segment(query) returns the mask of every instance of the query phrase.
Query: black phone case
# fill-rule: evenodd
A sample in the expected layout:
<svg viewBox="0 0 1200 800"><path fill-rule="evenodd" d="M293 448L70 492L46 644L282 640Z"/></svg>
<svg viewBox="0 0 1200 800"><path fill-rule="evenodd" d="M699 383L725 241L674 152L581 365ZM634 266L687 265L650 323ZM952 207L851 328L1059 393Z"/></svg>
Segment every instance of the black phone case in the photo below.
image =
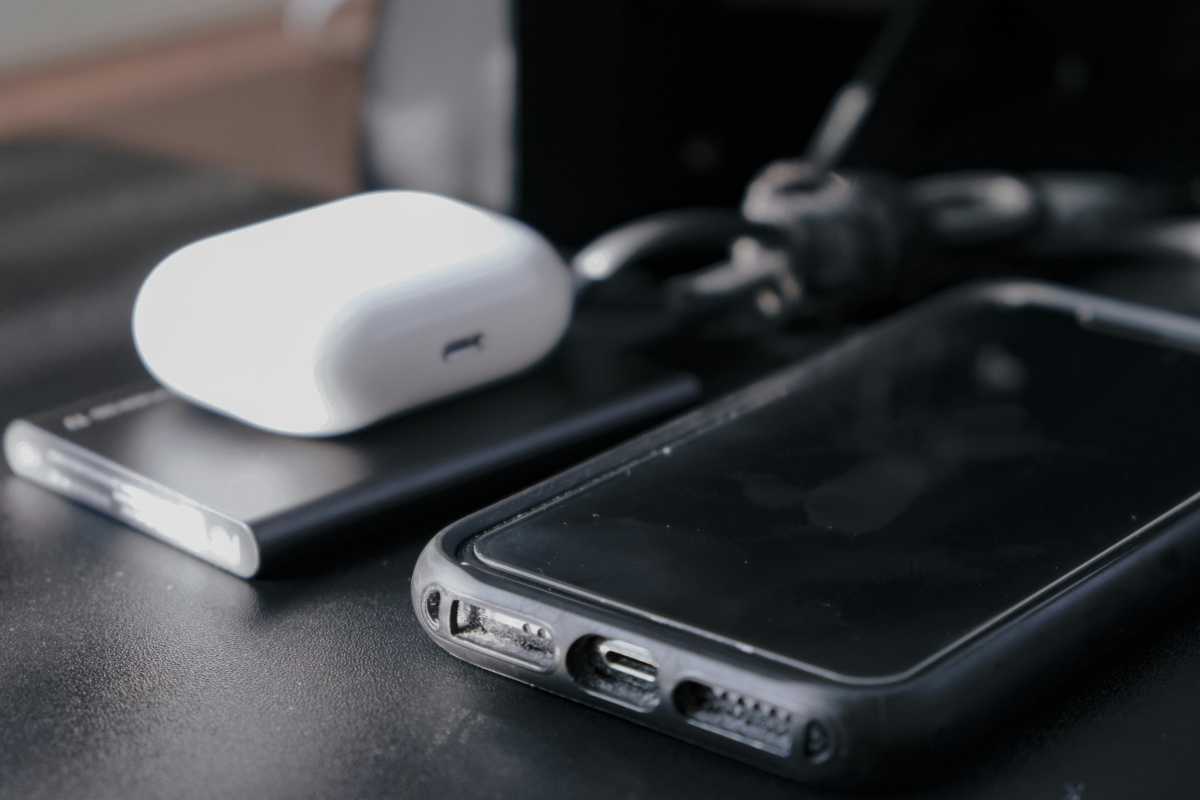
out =
<svg viewBox="0 0 1200 800"><path fill-rule="evenodd" d="M945 757L1010 712L1045 693L1130 629L1161 613L1166 602L1186 595L1200 569L1200 516L1195 514L1195 498L1167 521L1124 539L912 673L885 684L840 682L761 658L748 644L727 643L616 607L602 598L580 596L493 569L475 557L470 543L476 536L582 492L681 441L786 396L826 359L851 358L866 337L885 336L897 328L921 325L958 303L1042 304L1076 314L1087 323L1120 329L1127 334L1200 348L1200 322L1035 282L982 284L952 291L807 361L695 411L446 528L425 547L410 583L414 608L426 631L440 647L468 662L794 779L825 783L876 783L897 778L930 758ZM598 697L576 683L569 663L572 644L592 636L620 639L649 649L657 659L659 700L649 710ZM775 738L711 727L684 713L679 688L696 683L719 689L724 699L774 724ZM454 632L462 607L498 612L516 631L514 640L498 650Z"/></svg>

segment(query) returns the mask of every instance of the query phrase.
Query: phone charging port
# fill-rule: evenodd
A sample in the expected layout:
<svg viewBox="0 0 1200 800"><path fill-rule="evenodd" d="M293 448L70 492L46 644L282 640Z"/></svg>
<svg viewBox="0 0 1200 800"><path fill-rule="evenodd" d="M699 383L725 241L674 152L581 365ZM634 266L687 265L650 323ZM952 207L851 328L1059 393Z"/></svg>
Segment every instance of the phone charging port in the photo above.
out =
<svg viewBox="0 0 1200 800"><path fill-rule="evenodd" d="M568 668L576 683L591 694L639 710L648 710L659 703L658 667L652 655L646 648L627 642L590 635L577 641L568 654Z"/></svg>

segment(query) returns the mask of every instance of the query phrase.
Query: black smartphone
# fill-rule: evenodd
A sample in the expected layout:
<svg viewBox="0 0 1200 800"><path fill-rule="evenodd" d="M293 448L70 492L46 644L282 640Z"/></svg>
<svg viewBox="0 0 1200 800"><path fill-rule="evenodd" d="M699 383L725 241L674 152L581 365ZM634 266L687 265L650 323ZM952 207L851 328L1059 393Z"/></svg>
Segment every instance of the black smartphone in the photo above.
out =
<svg viewBox="0 0 1200 800"><path fill-rule="evenodd" d="M433 640L460 659L782 774L821 782L889 780L929 756L937 758L1098 657L1125 630L1142 627L1200 576L1200 413L1200 322L1043 284L999 283L956 289L851 338L838 346L453 525L429 542L414 572L413 607Z"/></svg>

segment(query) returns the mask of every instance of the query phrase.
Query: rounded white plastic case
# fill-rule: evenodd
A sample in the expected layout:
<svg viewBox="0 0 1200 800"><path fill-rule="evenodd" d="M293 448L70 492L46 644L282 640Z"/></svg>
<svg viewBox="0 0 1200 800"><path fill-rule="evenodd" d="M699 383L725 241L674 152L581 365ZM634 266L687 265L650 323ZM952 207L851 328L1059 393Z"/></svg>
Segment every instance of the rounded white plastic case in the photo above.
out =
<svg viewBox="0 0 1200 800"><path fill-rule="evenodd" d="M291 435L327 436L356 430L380 419L512 374L537 362L555 346L568 325L572 307L571 275L554 249L538 233L511 219L436 195L403 191L383 191L354 196L195 242L169 256L151 272L138 295L133 314L134 343L147 369L167 388L196 403L263 429Z"/></svg>

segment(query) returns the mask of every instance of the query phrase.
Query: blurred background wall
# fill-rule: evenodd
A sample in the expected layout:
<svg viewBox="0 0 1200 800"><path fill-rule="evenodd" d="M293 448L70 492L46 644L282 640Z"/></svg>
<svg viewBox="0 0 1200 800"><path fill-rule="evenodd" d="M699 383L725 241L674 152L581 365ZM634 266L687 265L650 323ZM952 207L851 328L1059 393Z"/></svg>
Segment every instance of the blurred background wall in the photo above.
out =
<svg viewBox="0 0 1200 800"><path fill-rule="evenodd" d="M75 0L41 0L37 2L19 2L20 14L10 7L0 31L0 68L26 66L121 45L133 40L163 35L172 35L277 8L283 4L277 0L109 0L105 2L80 3Z"/></svg>
<svg viewBox="0 0 1200 800"><path fill-rule="evenodd" d="M754 173L772 159L799 154L835 89L849 78L896 0L400 0L10 0L0 5L0 139L74 135L232 168L276 184L332 196L367 186L399 186L445 192L514 213L564 245L581 244L609 227L647 212L686 205L734 205ZM959 169L1108 169L1175 179L1200 173L1200 112L1190 100L1200 88L1200 4L1183 0L1143 0L1136 5L1064 0L929 0L846 163L909 175Z"/></svg>
<svg viewBox="0 0 1200 800"><path fill-rule="evenodd" d="M368 48L373 4L368 0L350 0L326 20L327 3L310 0L118 0L15 0L5 4L0 32L0 140L31 136L73 136L110 142L233 168L277 183L323 194L345 193L357 186L357 127L363 59Z"/></svg>

